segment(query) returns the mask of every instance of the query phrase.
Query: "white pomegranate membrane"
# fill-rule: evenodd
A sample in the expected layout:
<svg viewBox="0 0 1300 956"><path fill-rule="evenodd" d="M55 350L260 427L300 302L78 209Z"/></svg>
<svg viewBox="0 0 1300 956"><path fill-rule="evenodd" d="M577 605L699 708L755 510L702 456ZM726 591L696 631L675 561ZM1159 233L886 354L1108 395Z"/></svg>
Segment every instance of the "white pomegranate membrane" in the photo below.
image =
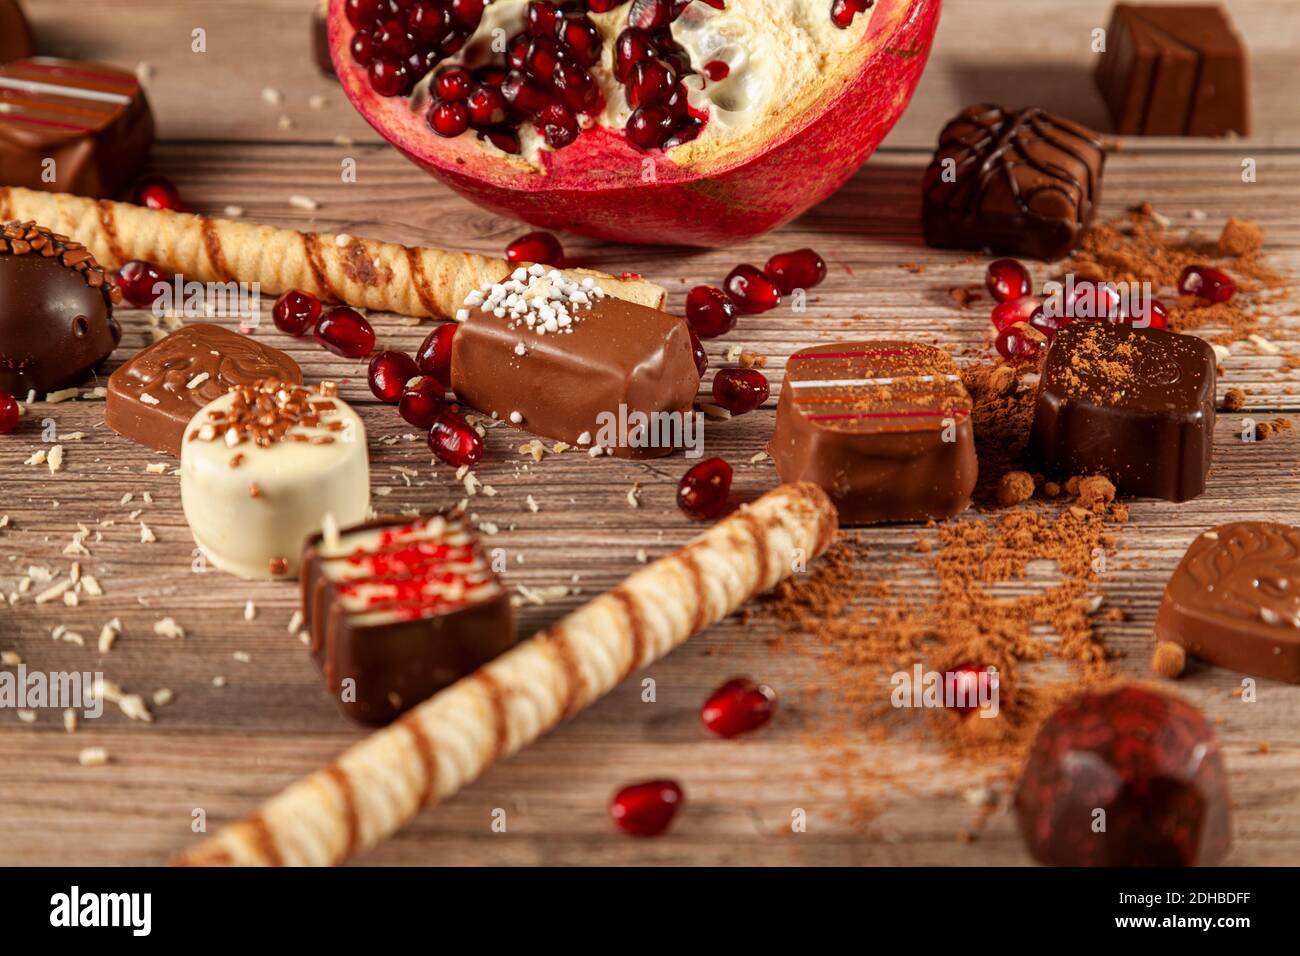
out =
<svg viewBox="0 0 1300 956"><path fill-rule="evenodd" d="M562 5L534 0L404 0L347 0L345 10L357 30L352 39L352 58L367 69L370 86L382 96L402 96L429 121L429 136L475 136L486 154L512 154L536 170L543 167L545 154L597 129L620 135L641 151L656 152L694 143L708 152L723 151L752 133L757 123L788 108L860 40L868 25L872 0L580 0Z"/></svg>

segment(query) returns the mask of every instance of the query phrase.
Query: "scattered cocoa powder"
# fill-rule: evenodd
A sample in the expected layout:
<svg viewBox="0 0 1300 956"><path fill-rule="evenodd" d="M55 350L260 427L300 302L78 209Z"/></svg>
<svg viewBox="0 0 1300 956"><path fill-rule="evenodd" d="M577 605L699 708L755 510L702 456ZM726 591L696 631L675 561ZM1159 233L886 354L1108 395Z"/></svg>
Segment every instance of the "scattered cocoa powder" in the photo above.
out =
<svg viewBox="0 0 1300 956"><path fill-rule="evenodd" d="M1267 422L1262 422L1256 425L1255 434L1256 441L1263 441L1290 431L1293 427L1293 423L1288 418L1277 418Z"/></svg>
<svg viewBox="0 0 1300 956"><path fill-rule="evenodd" d="M1034 479L1030 474L1024 471L1011 471L1004 474L999 482L997 494L998 504L1005 506L1014 505L1025 501L1032 497L1034 492Z"/></svg>
<svg viewBox="0 0 1300 956"><path fill-rule="evenodd" d="M1080 503L1083 507L1095 511L1103 508L1114 500L1116 492L1116 488L1110 480L1103 476L1090 476L1080 480L1077 486Z"/></svg>
<svg viewBox="0 0 1300 956"><path fill-rule="evenodd" d="M1186 657L1184 649L1179 645L1171 642L1161 641L1156 644L1151 663L1152 670L1160 676L1172 679L1181 675L1185 669Z"/></svg>
<svg viewBox="0 0 1300 956"><path fill-rule="evenodd" d="M1247 403L1245 393L1240 389L1232 388L1225 393L1222 406L1224 411L1237 411L1245 407Z"/></svg>

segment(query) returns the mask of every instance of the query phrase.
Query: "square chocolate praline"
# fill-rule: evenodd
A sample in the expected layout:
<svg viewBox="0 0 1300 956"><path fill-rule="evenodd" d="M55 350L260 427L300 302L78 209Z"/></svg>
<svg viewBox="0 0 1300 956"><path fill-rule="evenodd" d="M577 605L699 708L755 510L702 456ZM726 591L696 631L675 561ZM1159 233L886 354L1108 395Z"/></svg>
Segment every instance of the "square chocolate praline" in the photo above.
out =
<svg viewBox="0 0 1300 956"><path fill-rule="evenodd" d="M946 125L922 185L922 218L925 241L933 247L980 250L1052 260L1071 252L1091 222L1098 204L1105 154L1099 135L1079 124L1032 107L1014 111L984 104L967 108Z"/></svg>
<svg viewBox="0 0 1300 956"><path fill-rule="evenodd" d="M1183 502L1202 493L1211 461L1215 408L1215 354L1209 345L1195 336L1081 319L1058 331L1044 360L1029 443L1029 460L1044 473L1062 479L1078 475L1105 474L1121 493Z"/></svg>

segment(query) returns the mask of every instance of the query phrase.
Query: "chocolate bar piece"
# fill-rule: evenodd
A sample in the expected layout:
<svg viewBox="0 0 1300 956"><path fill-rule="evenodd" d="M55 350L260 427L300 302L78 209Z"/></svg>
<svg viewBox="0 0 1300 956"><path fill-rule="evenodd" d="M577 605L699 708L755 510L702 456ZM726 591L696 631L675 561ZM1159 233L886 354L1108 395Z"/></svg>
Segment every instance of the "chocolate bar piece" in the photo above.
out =
<svg viewBox="0 0 1300 956"><path fill-rule="evenodd" d="M480 667L516 643L510 601L464 516L455 514L416 518L392 517L369 521L341 531L335 541L327 542L324 535L315 535L306 544L301 573L302 613L312 652L323 671L327 686L346 716L361 723L382 724Z"/></svg>
<svg viewBox="0 0 1300 956"><path fill-rule="evenodd" d="M117 433L148 447L179 458L186 426L198 410L237 385L251 385L262 379L273 378L297 385L303 382L301 370L292 357L251 337L213 324L186 325L137 353L110 375L104 421Z"/></svg>
<svg viewBox="0 0 1300 956"><path fill-rule="evenodd" d="M22 10L16 0L0 0L0 65L32 56L34 52L34 45L31 32Z"/></svg>
<svg viewBox="0 0 1300 956"><path fill-rule="evenodd" d="M1250 111L1246 52L1224 8L1217 5L1137 5L1120 3L1114 8L1107 34L1107 44L1094 76L1119 134L1189 136L1224 136L1231 132L1250 134Z"/></svg>
<svg viewBox="0 0 1300 956"><path fill-rule="evenodd" d="M603 446L617 456L633 458L662 457L691 439L689 430L699 427L691 411L701 378L694 362L688 327L680 318L606 294L593 278L573 280L539 266L517 269L507 280L470 294L453 342L451 375L453 392L467 405L539 435L583 447Z"/></svg>
<svg viewBox="0 0 1300 956"><path fill-rule="evenodd" d="M42 393L77 384L113 352L121 338L121 329L112 312L122 295L83 246L32 223L9 223L0 230L0 391L24 397L30 389Z"/></svg>
<svg viewBox="0 0 1300 956"><path fill-rule="evenodd" d="M0 66L0 185L104 198L117 194L135 177L145 161L154 137L154 121L145 95L135 75L108 66L42 57L26 59Z"/></svg>
<svg viewBox="0 0 1300 956"><path fill-rule="evenodd" d="M251 385L238 385L199 410L187 425L181 453L181 496L184 513L196 543L216 567L250 580L296 576L304 541L328 525L345 526L365 520L370 498L368 457L365 432L360 417L338 397L334 383L305 386L268 379Z"/></svg>
<svg viewBox="0 0 1300 956"><path fill-rule="evenodd" d="M1300 684L1300 528L1269 522L1245 521L1220 525L1200 535L1192 542L1167 584L1154 629L1158 640L1175 642L1199 658L1241 673Z"/></svg>
<svg viewBox="0 0 1300 956"><path fill-rule="evenodd" d="M1121 493L1183 501L1201 494L1211 462L1216 369L1215 356L1210 346L1198 337L1101 321L1079 320L1057 331L1046 356L1038 390L1028 452L1033 464L1054 477L1099 474L1109 477Z"/></svg>
<svg viewBox="0 0 1300 956"><path fill-rule="evenodd" d="M950 517L968 508L977 477L970 399L953 360L946 352L927 345L896 341L824 344L798 351L788 360L773 435L768 447L782 482L813 481L826 490L836 505L843 525Z"/></svg>
<svg viewBox="0 0 1300 956"><path fill-rule="evenodd" d="M1011 111L985 104L968 107L943 128L936 153L924 176L922 217L925 242L934 247L982 250L1053 260L1072 250L1091 221L1098 203L1105 155L1099 136L1084 126L1034 108Z"/></svg>

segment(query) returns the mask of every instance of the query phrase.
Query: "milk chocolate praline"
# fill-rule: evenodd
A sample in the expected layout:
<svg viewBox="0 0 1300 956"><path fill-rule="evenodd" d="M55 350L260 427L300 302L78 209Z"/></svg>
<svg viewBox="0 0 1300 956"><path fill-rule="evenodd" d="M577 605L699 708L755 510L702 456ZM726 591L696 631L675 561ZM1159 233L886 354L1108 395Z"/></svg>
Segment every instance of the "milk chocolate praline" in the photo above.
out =
<svg viewBox="0 0 1300 956"><path fill-rule="evenodd" d="M84 247L32 223L9 223L0 230L0 390L23 396L30 390L42 393L78 383L111 354L121 338L121 329L112 315L112 308L121 295Z"/></svg>

